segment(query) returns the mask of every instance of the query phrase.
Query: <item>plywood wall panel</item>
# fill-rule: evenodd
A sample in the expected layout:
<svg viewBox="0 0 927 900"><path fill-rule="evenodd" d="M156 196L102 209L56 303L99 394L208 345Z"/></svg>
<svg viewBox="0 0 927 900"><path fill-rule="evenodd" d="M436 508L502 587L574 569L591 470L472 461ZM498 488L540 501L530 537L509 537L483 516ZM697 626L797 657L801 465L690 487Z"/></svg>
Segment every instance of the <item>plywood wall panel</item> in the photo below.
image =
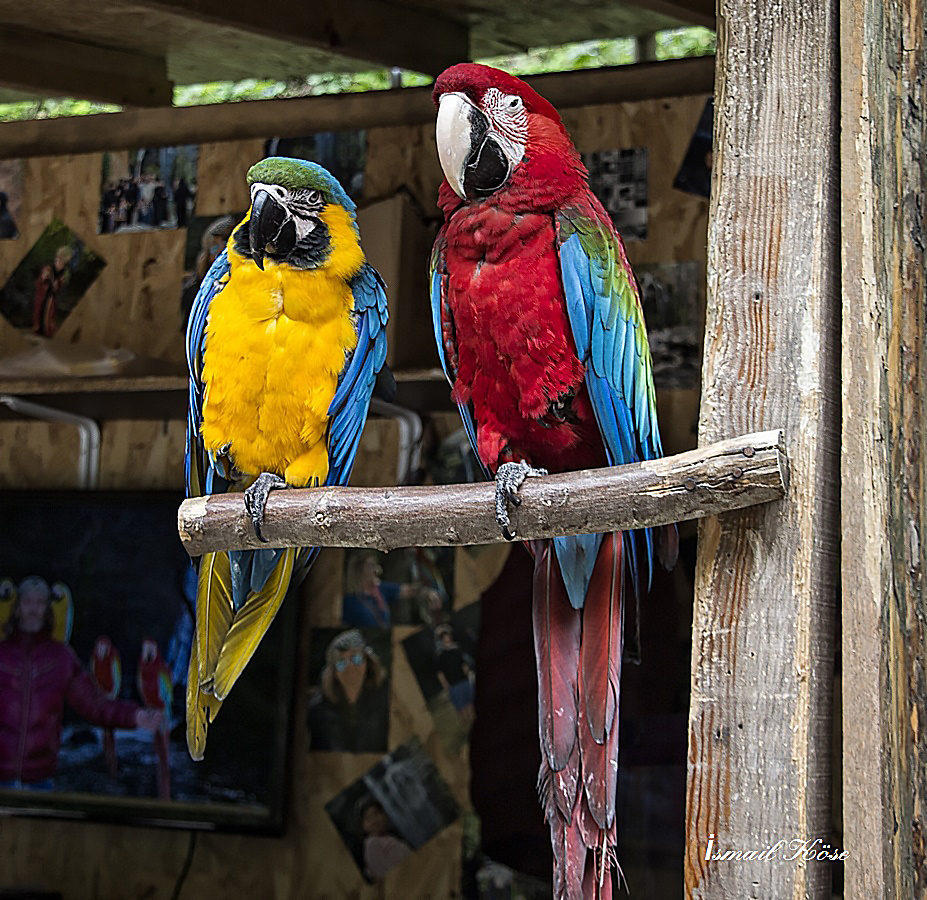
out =
<svg viewBox="0 0 927 900"><path fill-rule="evenodd" d="M184 484L185 422L177 420L171 421L115 421L105 423L102 432L100 488L149 490L156 489L183 491Z"/></svg>
<svg viewBox="0 0 927 900"><path fill-rule="evenodd" d="M31 421L0 422L0 489L69 489L77 486L77 466L79 443L78 434L75 428L65 425Z"/></svg>
<svg viewBox="0 0 927 900"><path fill-rule="evenodd" d="M198 190L196 204L196 215L215 215L243 211L251 204L246 177L248 169L255 163L264 157L264 146L266 142L262 139L241 141L229 141L200 144L198 175Z"/></svg>

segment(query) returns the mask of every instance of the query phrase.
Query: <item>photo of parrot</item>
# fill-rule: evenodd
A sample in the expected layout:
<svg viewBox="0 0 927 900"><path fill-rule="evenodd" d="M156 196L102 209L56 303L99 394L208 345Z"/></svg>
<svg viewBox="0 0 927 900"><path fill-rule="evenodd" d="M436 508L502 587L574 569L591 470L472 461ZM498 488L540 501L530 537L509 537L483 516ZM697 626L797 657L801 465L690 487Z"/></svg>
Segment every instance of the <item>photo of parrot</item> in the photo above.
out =
<svg viewBox="0 0 927 900"><path fill-rule="evenodd" d="M193 304L187 329L187 352L190 380L186 465L187 495L193 496L238 490L260 539L268 492L290 486L345 485L349 478L373 393L392 401L396 386L385 364L387 311L385 286L376 271L365 261L355 217L355 206L340 184L322 167L304 160L272 157L255 164L248 172L251 206L207 274ZM203 758L207 729L271 623L289 587L305 576L318 548L268 549L207 553L199 560L195 626L187 686L187 743L193 759Z"/></svg>
<svg viewBox="0 0 927 900"><path fill-rule="evenodd" d="M518 506L518 487L529 476L630 463L662 456L651 362L638 289L621 240L603 207L589 189L586 170L555 108L524 82L498 69L464 62L445 71L434 84L437 150L444 177L437 197L445 219L434 246L430 279L433 322L439 355L477 458L496 483L496 517L505 538L513 539L508 505ZM678 550L674 525L658 532L583 535L530 542L534 563L532 602L538 677L541 757L537 791L552 835L555 898L611 898L617 843L618 718L625 607L648 589L654 555L670 568Z"/></svg>
<svg viewBox="0 0 927 900"><path fill-rule="evenodd" d="M96 684L108 699L115 700L119 695L122 679L121 655L108 636L100 635L95 640L89 667L91 676ZM118 762L114 732L113 728L103 728L103 748L109 774L112 779L117 776Z"/></svg>
<svg viewBox="0 0 927 900"><path fill-rule="evenodd" d="M58 581L51 584L51 597L54 620L52 632L54 639L64 642L69 642L73 628L74 614L74 608L73 597L70 589L64 582Z"/></svg>
<svg viewBox="0 0 927 900"><path fill-rule="evenodd" d="M163 712L162 722L152 736L157 758L157 780L158 798L169 801L171 795L170 780L169 738L171 727L171 715L173 684L169 668L163 659L157 642L151 638L145 638L142 642L137 668L137 689L142 702L145 707Z"/></svg>
<svg viewBox="0 0 927 900"><path fill-rule="evenodd" d="M16 603L17 593L17 587L15 582L10 578L4 577L0 579L0 629L4 629L11 616Z"/></svg>

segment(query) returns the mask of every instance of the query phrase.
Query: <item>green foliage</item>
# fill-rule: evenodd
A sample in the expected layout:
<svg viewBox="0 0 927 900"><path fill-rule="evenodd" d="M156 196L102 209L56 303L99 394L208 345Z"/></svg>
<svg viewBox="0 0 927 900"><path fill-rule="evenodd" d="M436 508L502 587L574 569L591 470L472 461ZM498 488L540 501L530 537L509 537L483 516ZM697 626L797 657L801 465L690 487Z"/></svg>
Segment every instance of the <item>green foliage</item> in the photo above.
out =
<svg viewBox="0 0 927 900"><path fill-rule="evenodd" d="M703 27L689 27L658 32L655 36L656 44L656 55L658 60L663 60L687 57L710 55L716 53L716 36L715 32Z"/></svg>
<svg viewBox="0 0 927 900"><path fill-rule="evenodd" d="M0 122L52 118L62 116L75 116L120 111L121 107L111 104L97 103L85 100L63 98L61 99L46 99L5 104L0 104Z"/></svg>
<svg viewBox="0 0 927 900"><path fill-rule="evenodd" d="M507 71L516 75L525 75L629 64L637 60L634 38L621 38L610 40L599 40L568 44L560 47L532 49L527 52L482 59L478 61Z"/></svg>
<svg viewBox="0 0 927 900"><path fill-rule="evenodd" d="M363 72L340 72L316 74L281 81L268 79L249 79L237 82L216 82L175 87L174 106L185 106L326 94L386 90L393 85L390 69L377 69ZM630 64L636 61L636 45L633 37L587 41L549 48L537 48L525 52L478 60L518 75L525 75ZM0 122L119 111L118 106L71 99L55 99L0 105ZM716 34L706 28L690 27L658 32L655 36L657 58L661 60L711 54L715 52ZM401 82L404 87L429 85L433 79L419 73L402 71Z"/></svg>

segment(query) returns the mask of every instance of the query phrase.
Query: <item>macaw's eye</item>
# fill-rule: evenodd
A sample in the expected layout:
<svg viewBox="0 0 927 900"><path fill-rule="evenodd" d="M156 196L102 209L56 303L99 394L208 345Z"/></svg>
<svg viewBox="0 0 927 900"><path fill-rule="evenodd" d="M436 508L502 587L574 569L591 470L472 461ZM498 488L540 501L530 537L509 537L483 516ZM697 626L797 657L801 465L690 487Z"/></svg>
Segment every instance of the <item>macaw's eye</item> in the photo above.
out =
<svg viewBox="0 0 927 900"><path fill-rule="evenodd" d="M317 190L310 190L306 196L306 201L311 204L315 204L320 202L322 198L321 193Z"/></svg>
<svg viewBox="0 0 927 900"><path fill-rule="evenodd" d="M511 96L507 101L506 106L509 111L515 112L523 108L523 102L521 97L517 96Z"/></svg>

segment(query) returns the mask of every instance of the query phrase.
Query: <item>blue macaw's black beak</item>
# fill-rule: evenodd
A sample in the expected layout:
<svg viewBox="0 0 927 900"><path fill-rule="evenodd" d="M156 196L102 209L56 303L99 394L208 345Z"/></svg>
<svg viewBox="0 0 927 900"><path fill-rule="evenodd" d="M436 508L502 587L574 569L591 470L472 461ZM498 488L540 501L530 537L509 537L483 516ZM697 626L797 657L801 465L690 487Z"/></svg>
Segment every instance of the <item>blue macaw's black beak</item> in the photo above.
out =
<svg viewBox="0 0 927 900"><path fill-rule="evenodd" d="M488 196L501 187L508 179L511 168L509 160L489 130L489 121L486 115L475 107L470 107L470 152L465 161L463 184L464 190L468 198L476 196Z"/></svg>
<svg viewBox="0 0 927 900"><path fill-rule="evenodd" d="M265 255L278 261L285 259L294 249L296 241L295 225L287 213L286 209L267 191L257 190L252 200L251 214L249 220L249 236L250 254L256 265L263 271Z"/></svg>

